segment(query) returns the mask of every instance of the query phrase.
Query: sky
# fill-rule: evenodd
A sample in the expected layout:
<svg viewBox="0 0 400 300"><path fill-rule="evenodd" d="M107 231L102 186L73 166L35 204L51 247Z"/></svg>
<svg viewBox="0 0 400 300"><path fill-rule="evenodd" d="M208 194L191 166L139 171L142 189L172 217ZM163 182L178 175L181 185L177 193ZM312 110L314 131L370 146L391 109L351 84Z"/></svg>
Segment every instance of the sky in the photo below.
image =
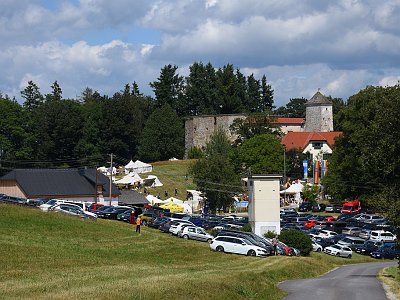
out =
<svg viewBox="0 0 400 300"><path fill-rule="evenodd" d="M62 89L64 98L78 98L86 87L110 96L123 89L124 85L136 81L142 94L154 96L149 83L157 80L163 66L170 64L178 66L178 72L183 76L188 75L189 66L195 62L210 63L217 68L232 64L247 76L252 74L259 79L265 74L274 91L275 106L285 106L291 98L303 97L309 99L319 88L324 95L346 99L367 86L389 86L397 84L400 78L400 0L340 0L332 1L310 0L76 0L0 0L0 92L23 102L20 93L31 79L37 84L43 94L49 93L53 82L57 80Z"/></svg>

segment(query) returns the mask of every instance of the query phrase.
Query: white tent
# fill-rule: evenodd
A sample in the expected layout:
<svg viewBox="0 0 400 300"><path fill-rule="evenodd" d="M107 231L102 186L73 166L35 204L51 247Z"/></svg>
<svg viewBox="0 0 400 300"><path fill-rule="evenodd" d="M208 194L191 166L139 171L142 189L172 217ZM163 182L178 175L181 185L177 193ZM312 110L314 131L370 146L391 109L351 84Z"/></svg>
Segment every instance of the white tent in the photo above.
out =
<svg viewBox="0 0 400 300"><path fill-rule="evenodd" d="M154 181L152 185L150 186L153 187L158 187L163 186L163 185L160 180L159 180L157 176L153 175L147 175L149 176L145 179L154 179Z"/></svg>
<svg viewBox="0 0 400 300"><path fill-rule="evenodd" d="M149 195L146 196L146 198L149 202L151 205L158 204L162 204L166 203L162 200L161 200L154 196L149 194Z"/></svg>
<svg viewBox="0 0 400 300"><path fill-rule="evenodd" d="M136 183L141 183L143 181L138 174L133 173L129 173L129 174L123 177L123 178L114 182L117 184L130 184L132 185Z"/></svg>
<svg viewBox="0 0 400 300"><path fill-rule="evenodd" d="M130 172L139 173L144 173L151 172L152 170L152 165L136 160L134 163L132 160L126 165L125 166L125 172L126 174Z"/></svg>
<svg viewBox="0 0 400 300"><path fill-rule="evenodd" d="M281 193L293 193L291 194L296 193L300 193L302 192L304 188L303 184L299 183L295 183L290 186L290 187L285 190L281 191Z"/></svg>

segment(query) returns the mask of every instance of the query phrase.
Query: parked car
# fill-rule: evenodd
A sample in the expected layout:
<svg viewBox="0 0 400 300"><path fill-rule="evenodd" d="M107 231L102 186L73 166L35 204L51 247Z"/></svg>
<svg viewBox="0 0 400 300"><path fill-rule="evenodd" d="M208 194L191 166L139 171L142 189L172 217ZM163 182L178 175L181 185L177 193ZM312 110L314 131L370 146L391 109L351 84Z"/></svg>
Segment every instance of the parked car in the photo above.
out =
<svg viewBox="0 0 400 300"><path fill-rule="evenodd" d="M259 236L251 232L245 232L237 230L228 229L224 229L224 230L219 231L217 236L221 235L224 236L228 236L239 237L245 239L254 245L265 249L267 251L268 255L270 255L274 254L274 249L271 241L265 238Z"/></svg>
<svg viewBox="0 0 400 300"><path fill-rule="evenodd" d="M299 207L298 211L303 212L307 212L312 210L312 205L313 207L312 203L308 202L302 202L299 206Z"/></svg>
<svg viewBox="0 0 400 300"><path fill-rule="evenodd" d="M370 232L370 240L375 240L385 242L391 242L396 240L398 238L394 234L388 231L374 230Z"/></svg>
<svg viewBox="0 0 400 300"><path fill-rule="evenodd" d="M178 234L181 238L188 239L192 239L202 241L207 241L209 244L214 237L206 232L203 228L198 227L194 226L187 226L180 230Z"/></svg>
<svg viewBox="0 0 400 300"><path fill-rule="evenodd" d="M190 225L193 226L195 225L191 222L183 220L180 221L172 224L171 225L169 229L169 232L174 235L178 235L178 232L183 228L181 227L186 226Z"/></svg>
<svg viewBox="0 0 400 300"><path fill-rule="evenodd" d="M97 220L97 216L94 214L83 210L83 209L76 205L72 204L60 203L61 204L56 204L49 208L48 211L51 212L56 212L64 214L71 216L79 217L83 219Z"/></svg>
<svg viewBox="0 0 400 300"><path fill-rule="evenodd" d="M323 249L322 245L319 244L314 241L312 241L312 245L313 251L318 252L324 251L323 250Z"/></svg>
<svg viewBox="0 0 400 300"><path fill-rule="evenodd" d="M321 230L318 235L320 237L325 238L329 238L333 236L337 235L337 233L333 231L325 230Z"/></svg>
<svg viewBox="0 0 400 300"><path fill-rule="evenodd" d="M400 257L400 250L396 244L394 243L385 243L387 244L383 244L378 250L371 253L370 256L374 258L381 259L387 258L388 259L396 259Z"/></svg>
<svg viewBox="0 0 400 300"><path fill-rule="evenodd" d="M92 212L96 210L100 207L104 206L104 204L97 203L93 203L88 207L88 211Z"/></svg>
<svg viewBox="0 0 400 300"><path fill-rule="evenodd" d="M160 216L156 217L147 223L147 226L154 228L158 228L163 224L169 220L168 217L163 217Z"/></svg>
<svg viewBox="0 0 400 300"><path fill-rule="evenodd" d="M324 251L325 253L330 255L344 257L351 258L352 256L352 250L348 247L343 245L335 244L336 245L329 246L324 249Z"/></svg>
<svg viewBox="0 0 400 300"><path fill-rule="evenodd" d="M331 212L340 213L340 212L342 208L342 206L340 205L333 204L329 204L325 207L325 211L327 212Z"/></svg>
<svg viewBox="0 0 400 300"><path fill-rule="evenodd" d="M246 240L238 237L226 236L216 236L210 243L210 249L220 252L226 252L246 255L251 256L268 256L267 250L252 244Z"/></svg>
<svg viewBox="0 0 400 300"><path fill-rule="evenodd" d="M115 206L111 206L107 205L109 206L101 206L97 207L97 209L93 211L92 212L96 214L96 215L101 212L102 212L107 209L110 208L114 207Z"/></svg>
<svg viewBox="0 0 400 300"><path fill-rule="evenodd" d="M366 241L358 237L353 236L349 236L337 242L339 243L336 244L343 245L350 247L353 250L355 250L356 247L362 245Z"/></svg>
<svg viewBox="0 0 400 300"><path fill-rule="evenodd" d="M321 212L325 210L326 205L321 203L322 204L314 204L312 207L312 211L315 212Z"/></svg>
<svg viewBox="0 0 400 300"><path fill-rule="evenodd" d="M355 252L364 255L369 255L373 252L377 251L383 244L382 242L378 241L377 241L368 240L363 243L365 244L360 245L355 248Z"/></svg>
<svg viewBox="0 0 400 300"><path fill-rule="evenodd" d="M364 215L361 219L362 222L367 223L377 223L381 222L385 220L384 217L377 215Z"/></svg>
<svg viewBox="0 0 400 300"><path fill-rule="evenodd" d="M129 223L130 221L131 216L133 209L129 209L127 210L122 212L117 215L116 219L120 221L127 222Z"/></svg>
<svg viewBox="0 0 400 300"><path fill-rule="evenodd" d="M319 245L324 249L329 246L331 246L335 244L332 240L328 239L324 239L318 237L313 239L313 242Z"/></svg>
<svg viewBox="0 0 400 300"><path fill-rule="evenodd" d="M100 218L108 219L112 219L116 220L117 219L117 215L130 209L132 209L128 207L110 207L106 209L97 213L97 216Z"/></svg>
<svg viewBox="0 0 400 300"><path fill-rule="evenodd" d="M342 233L355 236L358 236L361 231L361 228L359 227L346 227L342 229Z"/></svg>

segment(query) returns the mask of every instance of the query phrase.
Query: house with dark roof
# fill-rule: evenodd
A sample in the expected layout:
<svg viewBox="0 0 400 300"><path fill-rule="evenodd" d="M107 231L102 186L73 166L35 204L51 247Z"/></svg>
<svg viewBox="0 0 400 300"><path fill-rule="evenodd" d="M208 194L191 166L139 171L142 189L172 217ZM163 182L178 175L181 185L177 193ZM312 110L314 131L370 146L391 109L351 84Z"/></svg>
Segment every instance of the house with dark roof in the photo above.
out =
<svg viewBox="0 0 400 300"><path fill-rule="evenodd" d="M12 196L30 199L41 198L55 198L86 202L110 203L110 193L111 195L111 203L117 205L120 192L114 183L110 183L110 179L106 176L94 169L85 169L15 169L0 178L0 192Z"/></svg>

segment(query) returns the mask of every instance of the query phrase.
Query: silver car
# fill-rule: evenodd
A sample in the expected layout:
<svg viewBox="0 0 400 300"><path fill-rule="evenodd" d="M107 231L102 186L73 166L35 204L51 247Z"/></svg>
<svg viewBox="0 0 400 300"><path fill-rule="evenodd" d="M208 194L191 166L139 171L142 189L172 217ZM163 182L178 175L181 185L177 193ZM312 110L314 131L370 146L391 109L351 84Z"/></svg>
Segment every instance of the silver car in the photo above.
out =
<svg viewBox="0 0 400 300"><path fill-rule="evenodd" d="M206 241L210 243L211 241L214 237L206 232L203 228L198 227L194 226L186 226L180 231L178 233L179 236L185 239L192 239L202 241Z"/></svg>

